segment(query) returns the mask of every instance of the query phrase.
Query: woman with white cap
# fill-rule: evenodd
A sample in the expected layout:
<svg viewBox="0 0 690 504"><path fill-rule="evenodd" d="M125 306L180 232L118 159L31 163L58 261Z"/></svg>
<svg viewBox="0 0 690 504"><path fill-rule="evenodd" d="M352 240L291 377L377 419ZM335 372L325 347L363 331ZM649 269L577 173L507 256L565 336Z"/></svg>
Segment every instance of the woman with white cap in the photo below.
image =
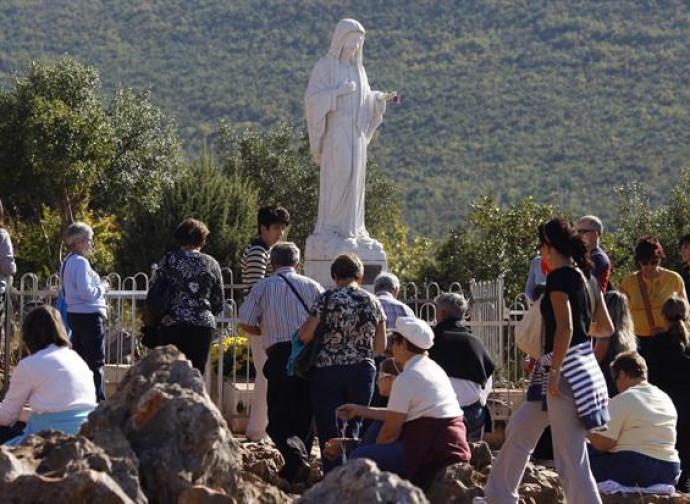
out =
<svg viewBox="0 0 690 504"><path fill-rule="evenodd" d="M466 436L463 414L448 376L439 365L429 358L427 351L433 345L434 333L427 323L413 317L398 317L393 335L393 358L403 366L403 370L393 384L387 408L375 408L351 404L341 406L337 413L344 418L364 417L384 422L375 444L359 448L352 453L352 458L369 458L381 465L391 460L390 451L402 453L402 459L396 467L381 467L381 469L395 471L422 488L428 488L437 472L450 464L469 461L471 455Z"/></svg>

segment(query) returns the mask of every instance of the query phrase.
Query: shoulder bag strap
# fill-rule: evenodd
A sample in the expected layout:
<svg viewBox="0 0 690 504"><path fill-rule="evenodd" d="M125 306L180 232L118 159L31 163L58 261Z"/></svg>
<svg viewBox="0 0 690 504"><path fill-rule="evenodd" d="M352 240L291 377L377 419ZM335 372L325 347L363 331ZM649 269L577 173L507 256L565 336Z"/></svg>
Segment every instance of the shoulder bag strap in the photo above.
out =
<svg viewBox="0 0 690 504"><path fill-rule="evenodd" d="M297 290L293 285L288 279L287 277L282 274L278 274L278 276L284 280L292 291L296 296L299 300L302 305L309 314L309 308Z"/></svg>
<svg viewBox="0 0 690 504"><path fill-rule="evenodd" d="M60 274L61 286L61 292L64 298L65 295L64 280L64 272L68 259L74 254L70 253L65 258L61 266Z"/></svg>
<svg viewBox="0 0 690 504"><path fill-rule="evenodd" d="M649 295L643 281L641 274L638 272L636 275L638 282L639 289L640 291L645 309L647 320L651 330L653 331L656 326L653 317Z"/></svg>

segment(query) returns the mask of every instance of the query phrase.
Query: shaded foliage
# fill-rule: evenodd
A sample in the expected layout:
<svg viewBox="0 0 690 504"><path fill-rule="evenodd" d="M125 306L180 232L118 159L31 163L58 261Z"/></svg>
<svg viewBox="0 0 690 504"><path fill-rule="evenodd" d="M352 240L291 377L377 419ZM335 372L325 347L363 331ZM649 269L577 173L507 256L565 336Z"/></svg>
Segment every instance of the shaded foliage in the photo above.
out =
<svg viewBox="0 0 690 504"><path fill-rule="evenodd" d="M489 193L503 204L518 202L528 195L580 214L594 212L612 223L617 208L614 188L639 179L647 182L651 204L662 204L690 154L690 73L680 70L690 67L690 20L684 0L621 2L545 0L504 0L400 1L393 6L362 0L332 3L325 0L265 1L259 6L249 0L149 1L113 0L109 2L5 0L0 5L0 76L11 86L10 75L29 59L61 57L66 51L101 68L106 92L114 92L119 83L153 90L166 113L180 118L180 134L191 150L207 137L212 145L220 118L227 118L232 129L268 128L286 120L300 128L304 123L302 98L313 63L327 51L335 23L344 16L356 17L368 28L364 60L374 89L398 89L403 95L402 106L390 109L371 149L383 172L401 181L406 221L417 232L438 237L465 222L475 198Z"/></svg>
<svg viewBox="0 0 690 504"><path fill-rule="evenodd" d="M173 231L182 220L191 217L202 220L208 226L210 233L204 252L216 258L222 266L236 265L243 248L255 232L254 223L257 210L257 193L240 175L227 176L217 168L211 156L203 153L198 162L184 172L172 187L164 190L158 207L153 211L144 207L137 208L132 217L123 227L124 238L118 253L118 271L130 272L149 271L152 264L158 262L163 253L178 248L173 236Z"/></svg>

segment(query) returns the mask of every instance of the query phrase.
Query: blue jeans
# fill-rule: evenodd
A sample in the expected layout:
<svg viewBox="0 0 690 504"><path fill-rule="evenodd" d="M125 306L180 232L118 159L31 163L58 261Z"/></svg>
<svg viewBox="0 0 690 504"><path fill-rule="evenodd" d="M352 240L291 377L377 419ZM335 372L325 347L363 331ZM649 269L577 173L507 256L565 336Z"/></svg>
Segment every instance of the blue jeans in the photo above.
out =
<svg viewBox="0 0 690 504"><path fill-rule="evenodd" d="M68 312L67 316L72 330L72 349L80 355L93 373L96 392L96 401L99 402L105 400L105 384L104 375L105 353L105 341L104 318L100 313L91 313L85 314Z"/></svg>
<svg viewBox="0 0 690 504"><path fill-rule="evenodd" d="M636 452L626 451L611 453L601 453L590 449L590 464L591 470L597 482L612 480L624 486L633 486L646 487L657 484L665 484L676 485L680 474L680 464L676 462L663 461Z"/></svg>
<svg viewBox="0 0 690 504"><path fill-rule="evenodd" d="M403 447L402 442L397 441L390 444L373 444L363 445L354 450L350 456L351 459L364 458L372 460L376 463L380 470L392 472L402 476L403 466Z"/></svg>
<svg viewBox="0 0 690 504"><path fill-rule="evenodd" d="M375 379L375 368L371 362L362 362L357 364L345 365L335 365L315 369L309 380L313 408L321 450L323 454L325 442L329 439L341 436L336 425L336 409L343 404L350 403L365 405L369 405L373 394ZM342 463L341 459L331 460L322 457L325 474ZM348 435L351 435L351 428L356 422L361 429L361 419L348 421Z"/></svg>

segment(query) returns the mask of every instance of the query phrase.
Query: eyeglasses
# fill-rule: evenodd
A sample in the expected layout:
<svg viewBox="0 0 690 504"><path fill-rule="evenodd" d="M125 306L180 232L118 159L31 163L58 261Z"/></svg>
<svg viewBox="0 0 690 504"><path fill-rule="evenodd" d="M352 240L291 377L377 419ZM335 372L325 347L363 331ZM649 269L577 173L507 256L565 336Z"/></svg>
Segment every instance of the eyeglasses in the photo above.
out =
<svg viewBox="0 0 690 504"><path fill-rule="evenodd" d="M580 235L582 235L593 232L596 232L596 230L590 229L578 229L577 232Z"/></svg>

